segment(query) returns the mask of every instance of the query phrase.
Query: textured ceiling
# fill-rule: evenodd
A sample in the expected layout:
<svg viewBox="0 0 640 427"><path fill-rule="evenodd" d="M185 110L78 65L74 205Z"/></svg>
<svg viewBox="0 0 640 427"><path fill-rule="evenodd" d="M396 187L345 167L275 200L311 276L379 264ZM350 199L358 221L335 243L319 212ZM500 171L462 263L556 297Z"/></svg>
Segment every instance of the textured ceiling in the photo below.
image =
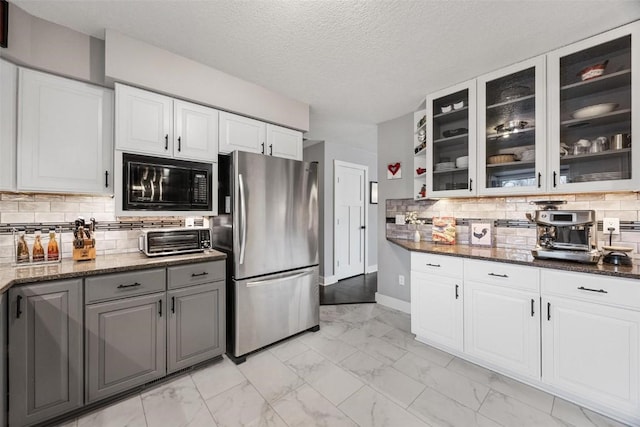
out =
<svg viewBox="0 0 640 427"><path fill-rule="evenodd" d="M10 0L29 13L102 39L106 28L111 28L310 104L313 117L339 118L339 122L360 125L375 124L413 111L428 93L556 48L640 18L640 0L588 1L414 1L398 0L376 1L233 1L229 0L211 1L169 0L123 1ZM324 139L312 129L313 139Z"/></svg>

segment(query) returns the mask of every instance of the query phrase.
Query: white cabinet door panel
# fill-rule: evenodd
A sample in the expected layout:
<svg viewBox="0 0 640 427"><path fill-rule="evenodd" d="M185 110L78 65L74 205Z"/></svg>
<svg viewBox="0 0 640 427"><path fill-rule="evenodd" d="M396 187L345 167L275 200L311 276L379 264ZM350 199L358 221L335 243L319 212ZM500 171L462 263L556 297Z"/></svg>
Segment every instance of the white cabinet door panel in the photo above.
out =
<svg viewBox="0 0 640 427"><path fill-rule="evenodd" d="M167 156L173 152L173 117L172 113L173 105L173 100L169 97L123 85L116 84L116 149L136 153Z"/></svg>
<svg viewBox="0 0 640 427"><path fill-rule="evenodd" d="M17 82L17 67L9 62L0 59L0 148L1 152L0 159L0 190L15 190L16 180L15 176L16 164L16 132Z"/></svg>
<svg viewBox="0 0 640 427"><path fill-rule="evenodd" d="M113 104L111 91L98 87L26 69L20 69L19 80L18 143L18 189L32 191L95 193L111 192L104 177L112 169L110 153L112 149L111 133Z"/></svg>
<svg viewBox="0 0 640 427"><path fill-rule="evenodd" d="M219 149L220 153L229 153L235 150L257 153L265 153L266 124L260 121L240 116L224 112L220 112L219 118L220 124Z"/></svg>
<svg viewBox="0 0 640 427"><path fill-rule="evenodd" d="M431 342L437 343L462 352L463 344L463 320L462 283L459 279L411 271L411 324L412 332L418 336Z"/></svg>
<svg viewBox="0 0 640 427"><path fill-rule="evenodd" d="M464 314L465 352L505 369L538 379L540 375L540 337L539 298L538 293L525 292L476 282L465 281L465 310Z"/></svg>
<svg viewBox="0 0 640 427"><path fill-rule="evenodd" d="M542 344L543 348L543 380L549 384L599 404L637 417L640 410L640 368L640 312L610 307L558 297L543 298Z"/></svg>
<svg viewBox="0 0 640 427"><path fill-rule="evenodd" d="M175 135L173 147L173 155L177 158L188 159L203 162L217 162L218 140L218 111L214 109L178 100L174 100L174 109Z"/></svg>
<svg viewBox="0 0 640 427"><path fill-rule="evenodd" d="M287 158L295 160L302 160L302 149L303 145L302 136L302 132L297 131L269 124L267 124L267 138L268 154L273 156Z"/></svg>

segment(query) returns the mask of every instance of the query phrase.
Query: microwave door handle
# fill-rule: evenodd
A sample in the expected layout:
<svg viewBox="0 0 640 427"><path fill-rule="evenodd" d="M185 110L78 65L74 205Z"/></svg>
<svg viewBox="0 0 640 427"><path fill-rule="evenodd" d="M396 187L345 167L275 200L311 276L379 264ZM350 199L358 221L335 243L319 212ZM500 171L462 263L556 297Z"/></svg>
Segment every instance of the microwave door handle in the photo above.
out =
<svg viewBox="0 0 640 427"><path fill-rule="evenodd" d="M239 188L240 217L239 223L241 235L240 240L240 254L239 263L242 264L244 263L245 250L246 238L246 210L245 197L243 177L242 174L238 174Z"/></svg>

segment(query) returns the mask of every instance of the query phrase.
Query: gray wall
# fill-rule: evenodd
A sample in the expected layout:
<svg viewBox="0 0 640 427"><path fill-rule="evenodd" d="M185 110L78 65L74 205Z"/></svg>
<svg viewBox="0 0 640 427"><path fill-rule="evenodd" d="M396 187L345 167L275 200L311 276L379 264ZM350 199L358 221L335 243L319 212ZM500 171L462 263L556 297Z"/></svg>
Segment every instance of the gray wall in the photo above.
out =
<svg viewBox="0 0 640 427"><path fill-rule="evenodd" d="M413 198L413 112L395 119L380 123L378 127L378 174L380 178L378 188L379 197L377 230L378 234L378 293L387 296L408 302L410 302L410 252L387 241L385 237L385 203L386 199ZM387 164L398 162L402 162L402 179L390 180L386 179ZM405 275L405 285L401 287L398 283L398 275Z"/></svg>
<svg viewBox="0 0 640 427"><path fill-rule="evenodd" d="M334 227L334 160L338 160L368 166L368 174L367 181L377 181L378 177L377 153L341 143L333 143L324 141L304 149L304 161L319 161L324 175L322 179L322 201L320 218L321 230L320 275L324 278L333 276L334 272ZM369 271L378 264L378 230L376 226L378 219L378 212L377 205L368 204L366 260L366 271ZM369 188L367 183L367 204L369 199L368 194Z"/></svg>
<svg viewBox="0 0 640 427"><path fill-rule="evenodd" d="M10 2L9 4L8 47L0 50L0 56L18 64L101 85L105 84L104 63L105 53L103 41L48 21L32 16Z"/></svg>

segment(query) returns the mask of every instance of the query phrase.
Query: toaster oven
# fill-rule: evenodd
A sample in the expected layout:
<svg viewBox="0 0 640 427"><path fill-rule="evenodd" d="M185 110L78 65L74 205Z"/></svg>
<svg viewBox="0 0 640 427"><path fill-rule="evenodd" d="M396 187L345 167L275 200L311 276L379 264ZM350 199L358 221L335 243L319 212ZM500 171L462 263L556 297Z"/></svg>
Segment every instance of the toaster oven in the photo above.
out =
<svg viewBox="0 0 640 427"><path fill-rule="evenodd" d="M154 256L171 255L187 253L201 252L211 247L211 240L210 229L203 227L191 227L187 228L177 228L155 229L142 230L142 234L139 237L139 250L149 256Z"/></svg>

